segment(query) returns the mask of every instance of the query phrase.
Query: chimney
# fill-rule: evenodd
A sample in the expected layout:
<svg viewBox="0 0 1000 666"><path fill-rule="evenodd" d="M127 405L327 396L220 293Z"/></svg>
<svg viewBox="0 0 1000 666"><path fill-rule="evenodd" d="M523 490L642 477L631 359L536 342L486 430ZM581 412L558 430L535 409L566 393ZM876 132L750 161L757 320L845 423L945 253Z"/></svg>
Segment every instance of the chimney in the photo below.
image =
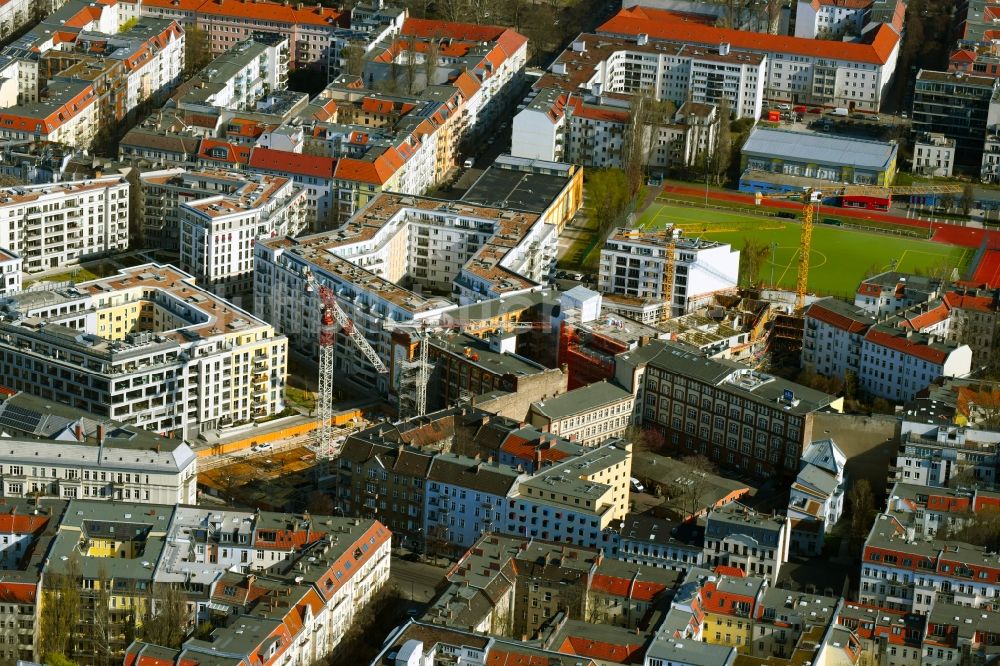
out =
<svg viewBox="0 0 1000 666"><path fill-rule="evenodd" d="M540 471L542 466L542 453L540 449L536 448L534 451L535 469L536 472Z"/></svg>
<svg viewBox="0 0 1000 666"><path fill-rule="evenodd" d="M104 424L99 424L97 428L97 439L99 444L103 445L104 441Z"/></svg>
<svg viewBox="0 0 1000 666"><path fill-rule="evenodd" d="M83 429L82 425L78 422L75 427L75 437L77 441L82 442L84 441Z"/></svg>

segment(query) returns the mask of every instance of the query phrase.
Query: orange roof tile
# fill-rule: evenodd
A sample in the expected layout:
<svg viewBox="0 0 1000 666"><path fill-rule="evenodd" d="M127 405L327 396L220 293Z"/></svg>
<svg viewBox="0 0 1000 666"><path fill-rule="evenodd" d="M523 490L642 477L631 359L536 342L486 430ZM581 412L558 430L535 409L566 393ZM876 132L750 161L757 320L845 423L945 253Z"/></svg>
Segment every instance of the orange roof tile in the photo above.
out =
<svg viewBox="0 0 1000 666"><path fill-rule="evenodd" d="M265 148L253 148L248 163L250 167L272 171L282 171L296 175L303 175L329 179L333 177L337 161L331 157L306 155L302 154Z"/></svg>
<svg viewBox="0 0 1000 666"><path fill-rule="evenodd" d="M804 56L884 65L890 58L899 41L899 36L889 25L883 24L871 33L868 43L855 43L772 35L708 26L691 21L683 16L664 10L636 6L623 9L616 15L598 28L598 32L621 35L649 34L650 38L711 46L716 46L721 43L728 43L735 48L759 52L774 52Z"/></svg>
<svg viewBox="0 0 1000 666"><path fill-rule="evenodd" d="M937 364L943 364L949 355L942 349L931 347L921 341L914 341L909 339L904 335L895 335L873 327L865 335L866 340L911 356Z"/></svg>

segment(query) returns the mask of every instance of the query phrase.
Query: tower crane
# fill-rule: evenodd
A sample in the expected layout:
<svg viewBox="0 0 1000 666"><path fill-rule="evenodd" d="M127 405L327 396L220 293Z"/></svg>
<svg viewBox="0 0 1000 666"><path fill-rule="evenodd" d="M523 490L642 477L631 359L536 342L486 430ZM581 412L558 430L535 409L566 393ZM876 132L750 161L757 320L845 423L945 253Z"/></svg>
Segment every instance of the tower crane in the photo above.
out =
<svg viewBox="0 0 1000 666"><path fill-rule="evenodd" d="M634 230L626 230L623 235L627 238L650 241L662 241L664 245L664 263L661 287L661 292L665 301L665 306L661 315L661 323L670 319L673 315L673 300L674 281L676 266L676 247L681 231L675 227L671 227L661 231L650 232Z"/></svg>
<svg viewBox="0 0 1000 666"><path fill-rule="evenodd" d="M319 342L318 399L319 434L318 443L319 456L321 460L331 460L336 453L333 441L333 408L332 403L334 376L334 362L336 334L339 327L347 334L380 374L388 372L388 368L345 312L338 305L335 292L329 287L320 285L310 270L306 268L305 276L307 293L317 292L322 304L320 319Z"/></svg>
<svg viewBox="0 0 1000 666"><path fill-rule="evenodd" d="M453 330L460 330L464 327L481 329L490 327L489 321L480 320L450 320L446 322L431 320L424 320L401 322L386 320L382 323L386 331L403 330L410 331L412 337L416 337L418 344L417 373L415 391L415 416L425 415L427 408L427 387L430 375L429 356L429 334ZM492 327L496 330L539 330L545 325L538 322L503 322Z"/></svg>
<svg viewBox="0 0 1000 666"><path fill-rule="evenodd" d="M962 192L962 188L956 185L921 184L907 186L854 185L830 183L825 184L821 181L813 181L817 187L808 186L801 192L768 194L755 192L755 204L759 206L766 199L788 199L797 200L802 203L802 226L799 243L799 253L796 286L796 310L800 310L804 307L807 290L813 226L815 212L824 195L836 197L853 196L874 196L879 195L889 197L893 195L953 194ZM753 176L755 172L750 172L748 176Z"/></svg>

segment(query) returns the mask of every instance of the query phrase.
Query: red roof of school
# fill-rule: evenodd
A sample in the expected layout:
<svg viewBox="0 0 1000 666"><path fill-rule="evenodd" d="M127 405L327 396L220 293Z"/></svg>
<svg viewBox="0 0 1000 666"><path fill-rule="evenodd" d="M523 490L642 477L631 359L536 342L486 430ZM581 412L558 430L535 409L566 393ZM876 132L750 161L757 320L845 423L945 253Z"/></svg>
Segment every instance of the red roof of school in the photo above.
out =
<svg viewBox="0 0 1000 666"><path fill-rule="evenodd" d="M646 34L655 39L713 46L728 42L734 48L760 52L769 52L884 65L890 58L899 41L899 36L888 24L883 24L873 31L867 43L842 42L763 34L709 26L690 20L684 16L668 11L639 6L623 9L616 15L598 28L598 32L621 35L633 35Z"/></svg>

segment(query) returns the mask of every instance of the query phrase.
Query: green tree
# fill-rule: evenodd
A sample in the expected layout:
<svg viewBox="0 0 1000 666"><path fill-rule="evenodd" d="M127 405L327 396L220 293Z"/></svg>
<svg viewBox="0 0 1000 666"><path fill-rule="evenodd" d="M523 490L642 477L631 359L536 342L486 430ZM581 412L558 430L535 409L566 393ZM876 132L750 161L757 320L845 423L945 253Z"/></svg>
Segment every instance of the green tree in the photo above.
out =
<svg viewBox="0 0 1000 666"><path fill-rule="evenodd" d="M120 34L126 33L138 24L138 17L134 17L121 24L119 31Z"/></svg>
<svg viewBox="0 0 1000 666"><path fill-rule="evenodd" d="M195 25L190 25L185 29L184 72L185 78L189 78L201 70L211 62L213 58L207 33Z"/></svg>
<svg viewBox="0 0 1000 666"><path fill-rule="evenodd" d="M717 132L716 149L714 153L713 171L717 185L722 182L731 165L732 157L732 144L733 138L731 130L731 109L728 99L723 98L720 103L718 110L719 115Z"/></svg>
<svg viewBox="0 0 1000 666"><path fill-rule="evenodd" d="M628 124L625 129L622 150L622 163L627 183L630 198L637 195L643 183L643 176L660 129L672 121L676 109L672 102L657 100L649 88L633 91L629 101L630 107Z"/></svg>
<svg viewBox="0 0 1000 666"><path fill-rule="evenodd" d="M76 666L75 662L74 662L61 653L55 652L45 655L44 662L45 666Z"/></svg>
<svg viewBox="0 0 1000 666"><path fill-rule="evenodd" d="M616 222L627 207L631 198L625 173L618 169L606 169L591 172L587 185L588 200L592 211L593 218L600 233L605 235Z"/></svg>

